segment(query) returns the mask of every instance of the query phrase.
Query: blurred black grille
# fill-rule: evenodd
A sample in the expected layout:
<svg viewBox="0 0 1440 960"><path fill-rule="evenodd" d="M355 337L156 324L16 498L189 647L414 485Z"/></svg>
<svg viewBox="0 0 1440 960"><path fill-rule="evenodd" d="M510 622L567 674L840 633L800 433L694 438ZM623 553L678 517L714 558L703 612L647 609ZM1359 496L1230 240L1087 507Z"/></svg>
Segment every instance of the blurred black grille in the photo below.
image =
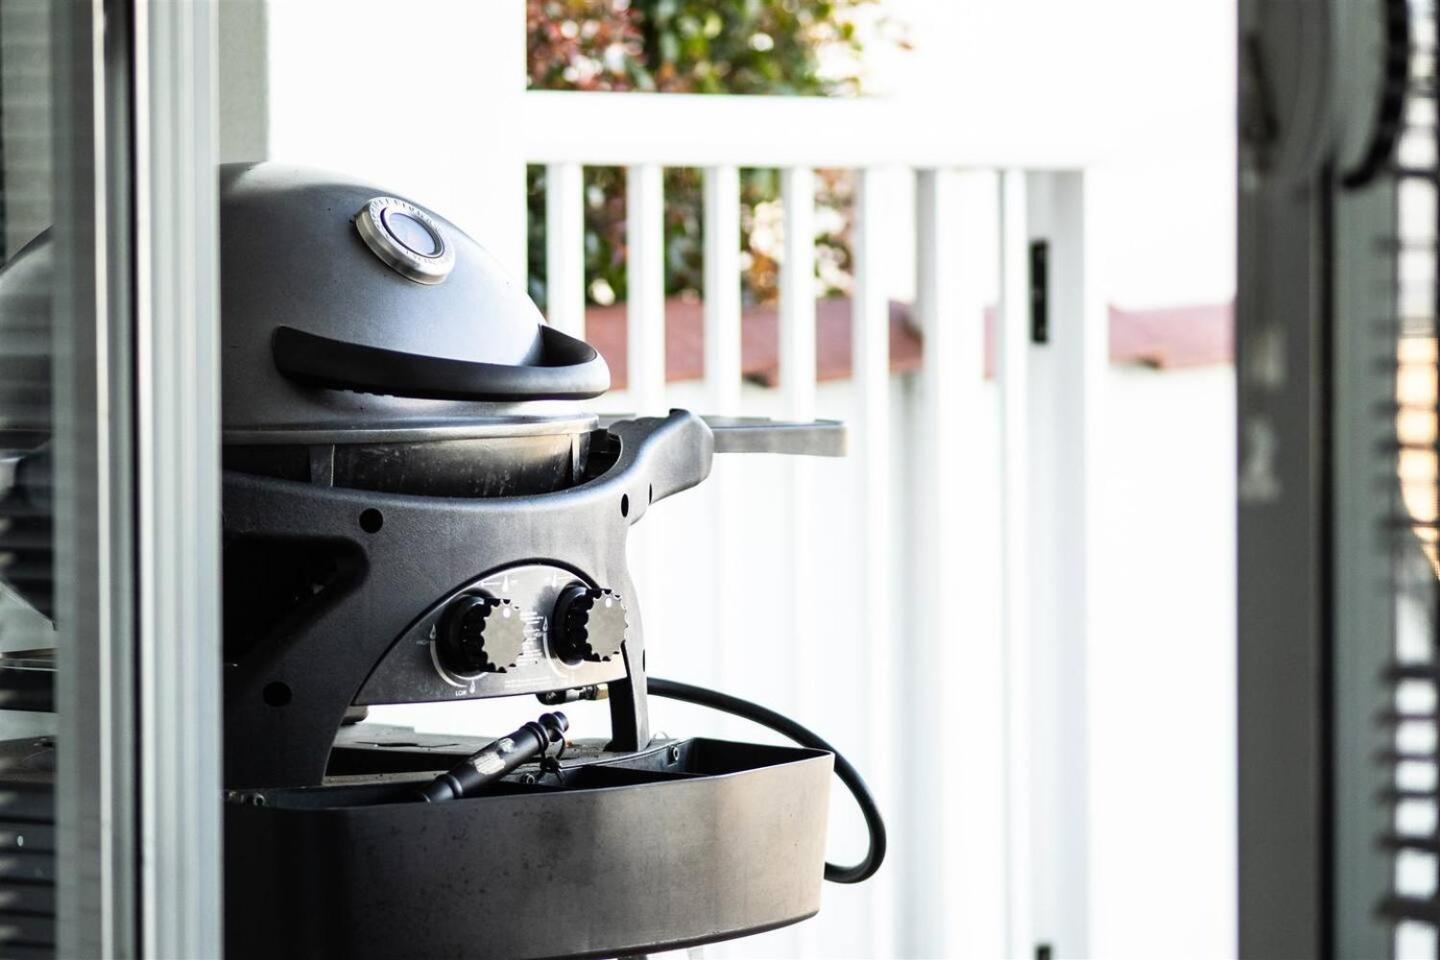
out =
<svg viewBox="0 0 1440 960"><path fill-rule="evenodd" d="M1395 953L1406 957L1440 953L1440 834L1437 830L1440 794L1440 750L1436 749L1440 715L1440 607L1437 596L1440 573L1440 486L1437 482L1437 413L1440 409L1437 348L1440 338L1440 124L1437 114L1436 31L1434 3L1422 2L1411 5L1410 73L1397 158L1398 237L1396 263L1399 316L1396 324L1394 425L1399 479L1395 518L1390 530L1396 631L1393 662L1385 678L1392 688L1391 706L1376 719L1392 731L1392 749L1379 759L1391 768L1390 784L1380 801L1390 805L1389 831L1378 841L1394 855L1393 892L1379 908L1396 923Z"/></svg>
<svg viewBox="0 0 1440 960"><path fill-rule="evenodd" d="M0 712L0 958L23 960L56 956L54 746L51 739L19 736L36 725L33 712L52 710L54 585L50 457L34 455L48 437L52 420L50 384L51 324L48 259L15 296L0 296L0 514L0 711L32 711L22 722L18 713ZM47 0L5 0L0 5L0 263L6 271L21 268L22 250L52 222L51 22L55 6Z"/></svg>

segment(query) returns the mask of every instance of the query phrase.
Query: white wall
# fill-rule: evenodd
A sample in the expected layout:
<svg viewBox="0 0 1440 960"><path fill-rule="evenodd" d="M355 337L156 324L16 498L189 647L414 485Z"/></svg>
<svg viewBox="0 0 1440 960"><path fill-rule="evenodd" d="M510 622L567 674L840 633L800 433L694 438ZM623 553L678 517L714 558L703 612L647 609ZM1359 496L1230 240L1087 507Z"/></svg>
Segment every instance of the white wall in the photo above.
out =
<svg viewBox="0 0 1440 960"><path fill-rule="evenodd" d="M403 4L390 0L225 0L221 20L221 144L223 161L270 159L315 166L356 176L440 210L519 276L524 268L525 181L520 138L519 100L525 84L524 5L510 0L430 0Z"/></svg>
<svg viewBox="0 0 1440 960"><path fill-rule="evenodd" d="M928 103L938 124L954 113L955 90L989 90L987 100L1016 124L1062 126L1083 142L1096 144L1095 155L1122 185L1105 211L1108 297L1112 303L1133 307L1225 301L1234 295L1235 229L1235 91L1236 3L1231 0L884 0L883 9L909 26L914 50L886 52L876 44L871 84L891 96Z"/></svg>
<svg viewBox="0 0 1440 960"><path fill-rule="evenodd" d="M1232 957L1236 951L1235 800L1234 494L1233 369L1217 367L1174 373L1115 367L1108 381L1111 439L1102 505L1100 582L1097 599L1099 629L1090 646L1091 946L1095 957Z"/></svg>

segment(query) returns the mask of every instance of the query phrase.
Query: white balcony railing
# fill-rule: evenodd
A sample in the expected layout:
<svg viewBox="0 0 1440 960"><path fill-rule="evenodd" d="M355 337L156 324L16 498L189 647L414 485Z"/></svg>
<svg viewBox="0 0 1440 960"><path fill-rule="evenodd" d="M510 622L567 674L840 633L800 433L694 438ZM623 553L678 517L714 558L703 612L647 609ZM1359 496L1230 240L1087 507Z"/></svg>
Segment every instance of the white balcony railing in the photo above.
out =
<svg viewBox="0 0 1440 960"><path fill-rule="evenodd" d="M778 491L719 460L704 501L711 522L695 536L662 537L665 524L688 531L686 518L657 519L633 553L655 659L651 669L742 692L761 690L855 754L889 813L893 846L888 868L867 889L830 893L819 929L800 928L784 940L712 948L708 955L932 955L1021 956L1047 941L1084 953L1084 890L1086 561L1096 438L1095 387L1107 355L1087 254L1087 178L1080 159L1010 123L979 135L911 115L885 101L532 92L523 95L524 160L547 165L547 276L552 322L584 334L582 166L626 166L628 173L628 404L642 413L696 401L714 413L768 413L792 419L845 415L853 434L852 477L840 482L829 465L790 461ZM779 168L784 221L778 397L741 391L739 167ZM666 388L661 169L698 166L704 173L705 378L702 391ZM852 385L820 396L817 390L813 171L821 167L856 169ZM888 358L894 250L912 245L915 316L924 338L924 362L911 397L897 396ZM749 624L748 569L757 551L786 551L784 581L765 586L788 597L783 626ZM1032 239L1048 242L1050 343L1031 343L1029 249ZM683 584L701 552L708 553L711 628L697 632ZM853 611L854 636L835 642L816 610L837 603ZM997 300L996 385L984 378L984 309ZM846 509L822 517L816 483L840 483L857 492ZM781 528L746 520L755 497L780 497ZM822 556L817 524L849 528L845 556ZM913 176L914 220L887 211L905 176ZM897 221L914 229L913 239L891 235ZM858 849L858 829L836 843Z"/></svg>

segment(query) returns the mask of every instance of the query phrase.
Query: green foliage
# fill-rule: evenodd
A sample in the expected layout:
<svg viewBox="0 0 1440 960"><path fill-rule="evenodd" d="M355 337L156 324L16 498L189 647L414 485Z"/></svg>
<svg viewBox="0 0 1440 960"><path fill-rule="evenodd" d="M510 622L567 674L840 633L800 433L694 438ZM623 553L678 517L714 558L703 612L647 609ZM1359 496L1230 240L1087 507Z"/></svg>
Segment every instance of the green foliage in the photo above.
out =
<svg viewBox="0 0 1440 960"><path fill-rule="evenodd" d="M862 43L852 16L873 0L528 0L529 84L538 89L846 96L859 92ZM625 299L625 171L613 168L587 168L585 175L585 246L587 298L602 304ZM665 170L666 293L699 294L702 282L702 176L696 169ZM742 238L745 296L750 302L768 302L776 297L778 177L768 170L746 170L742 176ZM822 234L818 239L817 259L822 291L829 293L848 287L849 249L844 223L848 222L849 180L841 174L821 174L817 202ZM529 172L531 295L544 305L544 169L533 166Z"/></svg>
<svg viewBox="0 0 1440 960"><path fill-rule="evenodd" d="M646 66L659 89L704 93L831 95L858 92L858 60L862 47L849 14L872 0L732 0L726 4L702 0L635 0L630 8L638 12L643 35ZM822 56L832 61L848 59L849 70L826 72L822 67Z"/></svg>
<svg viewBox="0 0 1440 960"><path fill-rule="evenodd" d="M527 45L529 86L538 89L563 90L654 90L655 86L645 63L644 39L637 16L623 0L527 0Z"/></svg>

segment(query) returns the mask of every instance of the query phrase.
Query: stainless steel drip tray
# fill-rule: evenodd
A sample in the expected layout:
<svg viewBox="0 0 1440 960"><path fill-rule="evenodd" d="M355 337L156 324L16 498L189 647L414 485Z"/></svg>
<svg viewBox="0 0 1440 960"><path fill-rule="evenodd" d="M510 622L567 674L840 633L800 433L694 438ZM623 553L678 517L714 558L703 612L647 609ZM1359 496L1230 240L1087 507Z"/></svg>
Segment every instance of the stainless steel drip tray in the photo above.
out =
<svg viewBox="0 0 1440 960"><path fill-rule="evenodd" d="M233 957L610 957L706 943L755 933L808 918L819 909L832 756L821 751L700 739L662 743L636 755L597 754L565 765L559 776L530 768L480 797L432 805L412 800L413 784L426 778L414 768L343 775L344 782L320 787L245 791L226 804L227 955Z"/></svg>

